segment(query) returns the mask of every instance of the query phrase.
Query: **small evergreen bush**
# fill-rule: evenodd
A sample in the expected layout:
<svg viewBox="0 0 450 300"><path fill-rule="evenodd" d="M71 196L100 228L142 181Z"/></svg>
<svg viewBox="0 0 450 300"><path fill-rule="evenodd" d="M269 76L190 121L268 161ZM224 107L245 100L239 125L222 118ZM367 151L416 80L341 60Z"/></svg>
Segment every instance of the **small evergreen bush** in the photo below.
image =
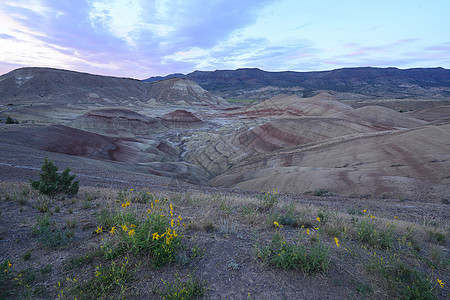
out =
<svg viewBox="0 0 450 300"><path fill-rule="evenodd" d="M50 162L46 156L41 170L44 172L40 176L40 181L31 181L31 186L42 194L53 196L60 194L73 195L77 195L79 188L79 181L72 182L76 175L69 175L70 170L71 169L67 168L60 174L57 173L58 169L51 160Z"/></svg>
<svg viewBox="0 0 450 300"><path fill-rule="evenodd" d="M8 118L7 118L5 123L8 124L16 124L20 123L18 121L13 119L12 119L9 115Z"/></svg>

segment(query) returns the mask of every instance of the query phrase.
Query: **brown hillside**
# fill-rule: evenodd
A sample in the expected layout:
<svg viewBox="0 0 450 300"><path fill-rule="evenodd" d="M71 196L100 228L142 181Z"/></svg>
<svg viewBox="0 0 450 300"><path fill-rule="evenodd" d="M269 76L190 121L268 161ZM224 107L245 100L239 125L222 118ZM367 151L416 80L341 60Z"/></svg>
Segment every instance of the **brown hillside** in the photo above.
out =
<svg viewBox="0 0 450 300"><path fill-rule="evenodd" d="M262 190L272 187L276 187L282 191L292 193L303 193L309 190L323 188L344 194L356 193L361 194L401 193L412 196L419 194L425 194L439 196L445 195L448 191L450 162L448 147L450 143L450 124L436 127L424 127L410 130L382 132L370 134L363 136L330 140L310 146L299 146L262 154L250 158L235 165L225 173L216 177L212 182L215 186L230 186L253 190ZM430 188L428 182L436 184L435 188Z"/></svg>
<svg viewBox="0 0 450 300"><path fill-rule="evenodd" d="M137 113L133 111L124 109L103 109L91 111L77 118L69 124L71 125L69 126L91 132L110 136L123 137L131 137L148 135L162 132L168 130L162 124L160 119L148 117Z"/></svg>

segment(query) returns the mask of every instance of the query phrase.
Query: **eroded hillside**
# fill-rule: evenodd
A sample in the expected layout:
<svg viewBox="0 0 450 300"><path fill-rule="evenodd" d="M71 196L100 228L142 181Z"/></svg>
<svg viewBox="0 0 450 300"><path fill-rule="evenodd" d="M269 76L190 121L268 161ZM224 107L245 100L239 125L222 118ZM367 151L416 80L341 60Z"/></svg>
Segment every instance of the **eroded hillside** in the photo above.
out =
<svg viewBox="0 0 450 300"><path fill-rule="evenodd" d="M100 163L116 164L147 176L209 186L258 191L275 188L284 193L300 194L318 189L323 189L343 195L387 194L398 197L440 199L449 197L450 143L450 127L445 98L440 105L404 113L378 105L382 100L363 106L351 104L358 100L354 94L322 92L306 98L295 95L279 95L269 99L251 104L239 103L230 104L186 79L170 79L148 83L130 79L106 77L61 70L37 68L25 68L0 76L1 121L9 116L17 120L19 124L0 124L0 135L3 151L14 151L15 146L41 152L43 158L47 152L94 160ZM10 153L2 162L3 166L16 165L35 168L39 166L23 157L18 157L12 162ZM409 107L413 107L416 100L410 100Z"/></svg>

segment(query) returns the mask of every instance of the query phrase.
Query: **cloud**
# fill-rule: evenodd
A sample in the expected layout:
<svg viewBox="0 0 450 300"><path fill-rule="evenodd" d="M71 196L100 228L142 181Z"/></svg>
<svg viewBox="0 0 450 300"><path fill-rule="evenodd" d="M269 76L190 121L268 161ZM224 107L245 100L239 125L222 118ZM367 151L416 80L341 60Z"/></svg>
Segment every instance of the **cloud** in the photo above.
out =
<svg viewBox="0 0 450 300"><path fill-rule="evenodd" d="M131 0L89 0L81 1L25 0L19 4L12 2L2 5L1 9L14 24L14 31L21 34L21 41L34 44L39 48L48 47L49 58L40 61L47 61L50 66L56 66L51 63L55 57L54 53L59 52L57 56L66 57L66 66L85 68L88 64L109 66L105 71L123 68L128 69L125 73L139 77L151 73L162 72L166 69L174 69L167 64L177 60L164 58L180 52L189 52L192 48L209 49L231 36L233 32L254 22L260 9L275 0L243 0L175 1L159 0L153 1ZM193 67L193 63L181 60L173 66ZM7 35L0 36L3 40Z"/></svg>
<svg viewBox="0 0 450 300"><path fill-rule="evenodd" d="M15 37L11 35L5 34L0 34L0 39L6 39L4 40L9 39L15 39Z"/></svg>
<svg viewBox="0 0 450 300"><path fill-rule="evenodd" d="M442 66L443 63L448 65L450 61L450 43L445 43L434 46L423 47L418 39L402 39L383 45L366 47L357 44L345 45L352 51L327 57L323 59L321 63L329 69L340 67L358 67L362 66L385 67L389 67L394 66L399 68L432 67ZM416 46L414 43L418 43Z"/></svg>
<svg viewBox="0 0 450 300"><path fill-rule="evenodd" d="M395 30L386 31L387 26L378 18L372 23L369 18L355 18L352 22L342 18L336 20L325 10L317 9L316 5L287 0L278 1L272 0L99 0L6 0L0 2L0 64L27 66L45 66L77 70L107 75L126 76L141 78L177 72L187 73L197 69L208 70L247 67L256 67L269 70L320 70L346 66L367 65L371 63L400 63L408 66L407 60L426 65L427 58L430 64L440 64L448 68L450 54L448 40L432 38L424 25L423 32L412 31L409 36L402 31L400 36ZM403 15L395 16L392 28L401 28ZM323 2L320 7L336 6L339 12L340 5ZM357 11L351 11L351 16L360 16ZM366 22L359 27L355 28L358 22Z"/></svg>

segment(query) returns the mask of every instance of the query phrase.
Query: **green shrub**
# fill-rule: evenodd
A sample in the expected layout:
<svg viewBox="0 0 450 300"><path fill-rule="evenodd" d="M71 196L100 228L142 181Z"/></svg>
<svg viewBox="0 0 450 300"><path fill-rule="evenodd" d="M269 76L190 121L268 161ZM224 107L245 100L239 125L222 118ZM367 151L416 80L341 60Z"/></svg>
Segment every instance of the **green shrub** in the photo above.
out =
<svg viewBox="0 0 450 300"><path fill-rule="evenodd" d="M108 231L107 236L101 246L106 259L112 259L124 253L148 253L152 258L152 264L155 268L159 268L169 262L174 260L176 252L181 242L181 216L174 217L172 204L167 205L167 200L162 200L156 199L150 203L150 206L144 218L138 213L136 209L132 209L130 201L121 204L121 207L114 212L109 212L105 211L97 219L107 225L103 231L103 225L95 231L99 234Z"/></svg>
<svg viewBox="0 0 450 300"><path fill-rule="evenodd" d="M315 190L313 193L314 196L324 196L329 195L329 192L326 190L322 188Z"/></svg>
<svg viewBox="0 0 450 300"><path fill-rule="evenodd" d="M26 261L30 260L31 256L32 256L32 252L29 250L27 250L22 256L23 260Z"/></svg>
<svg viewBox="0 0 450 300"><path fill-rule="evenodd" d="M18 121L13 119L12 119L9 115L8 118L7 118L5 123L8 124L16 124L20 123Z"/></svg>
<svg viewBox="0 0 450 300"><path fill-rule="evenodd" d="M73 195L77 195L79 188L79 181L72 182L76 175L69 175L70 170L71 169L67 168L60 174L57 173L58 169L54 164L45 157L44 163L41 169L43 172L40 176L40 181L31 181L31 186L42 194L53 196L60 194Z"/></svg>

